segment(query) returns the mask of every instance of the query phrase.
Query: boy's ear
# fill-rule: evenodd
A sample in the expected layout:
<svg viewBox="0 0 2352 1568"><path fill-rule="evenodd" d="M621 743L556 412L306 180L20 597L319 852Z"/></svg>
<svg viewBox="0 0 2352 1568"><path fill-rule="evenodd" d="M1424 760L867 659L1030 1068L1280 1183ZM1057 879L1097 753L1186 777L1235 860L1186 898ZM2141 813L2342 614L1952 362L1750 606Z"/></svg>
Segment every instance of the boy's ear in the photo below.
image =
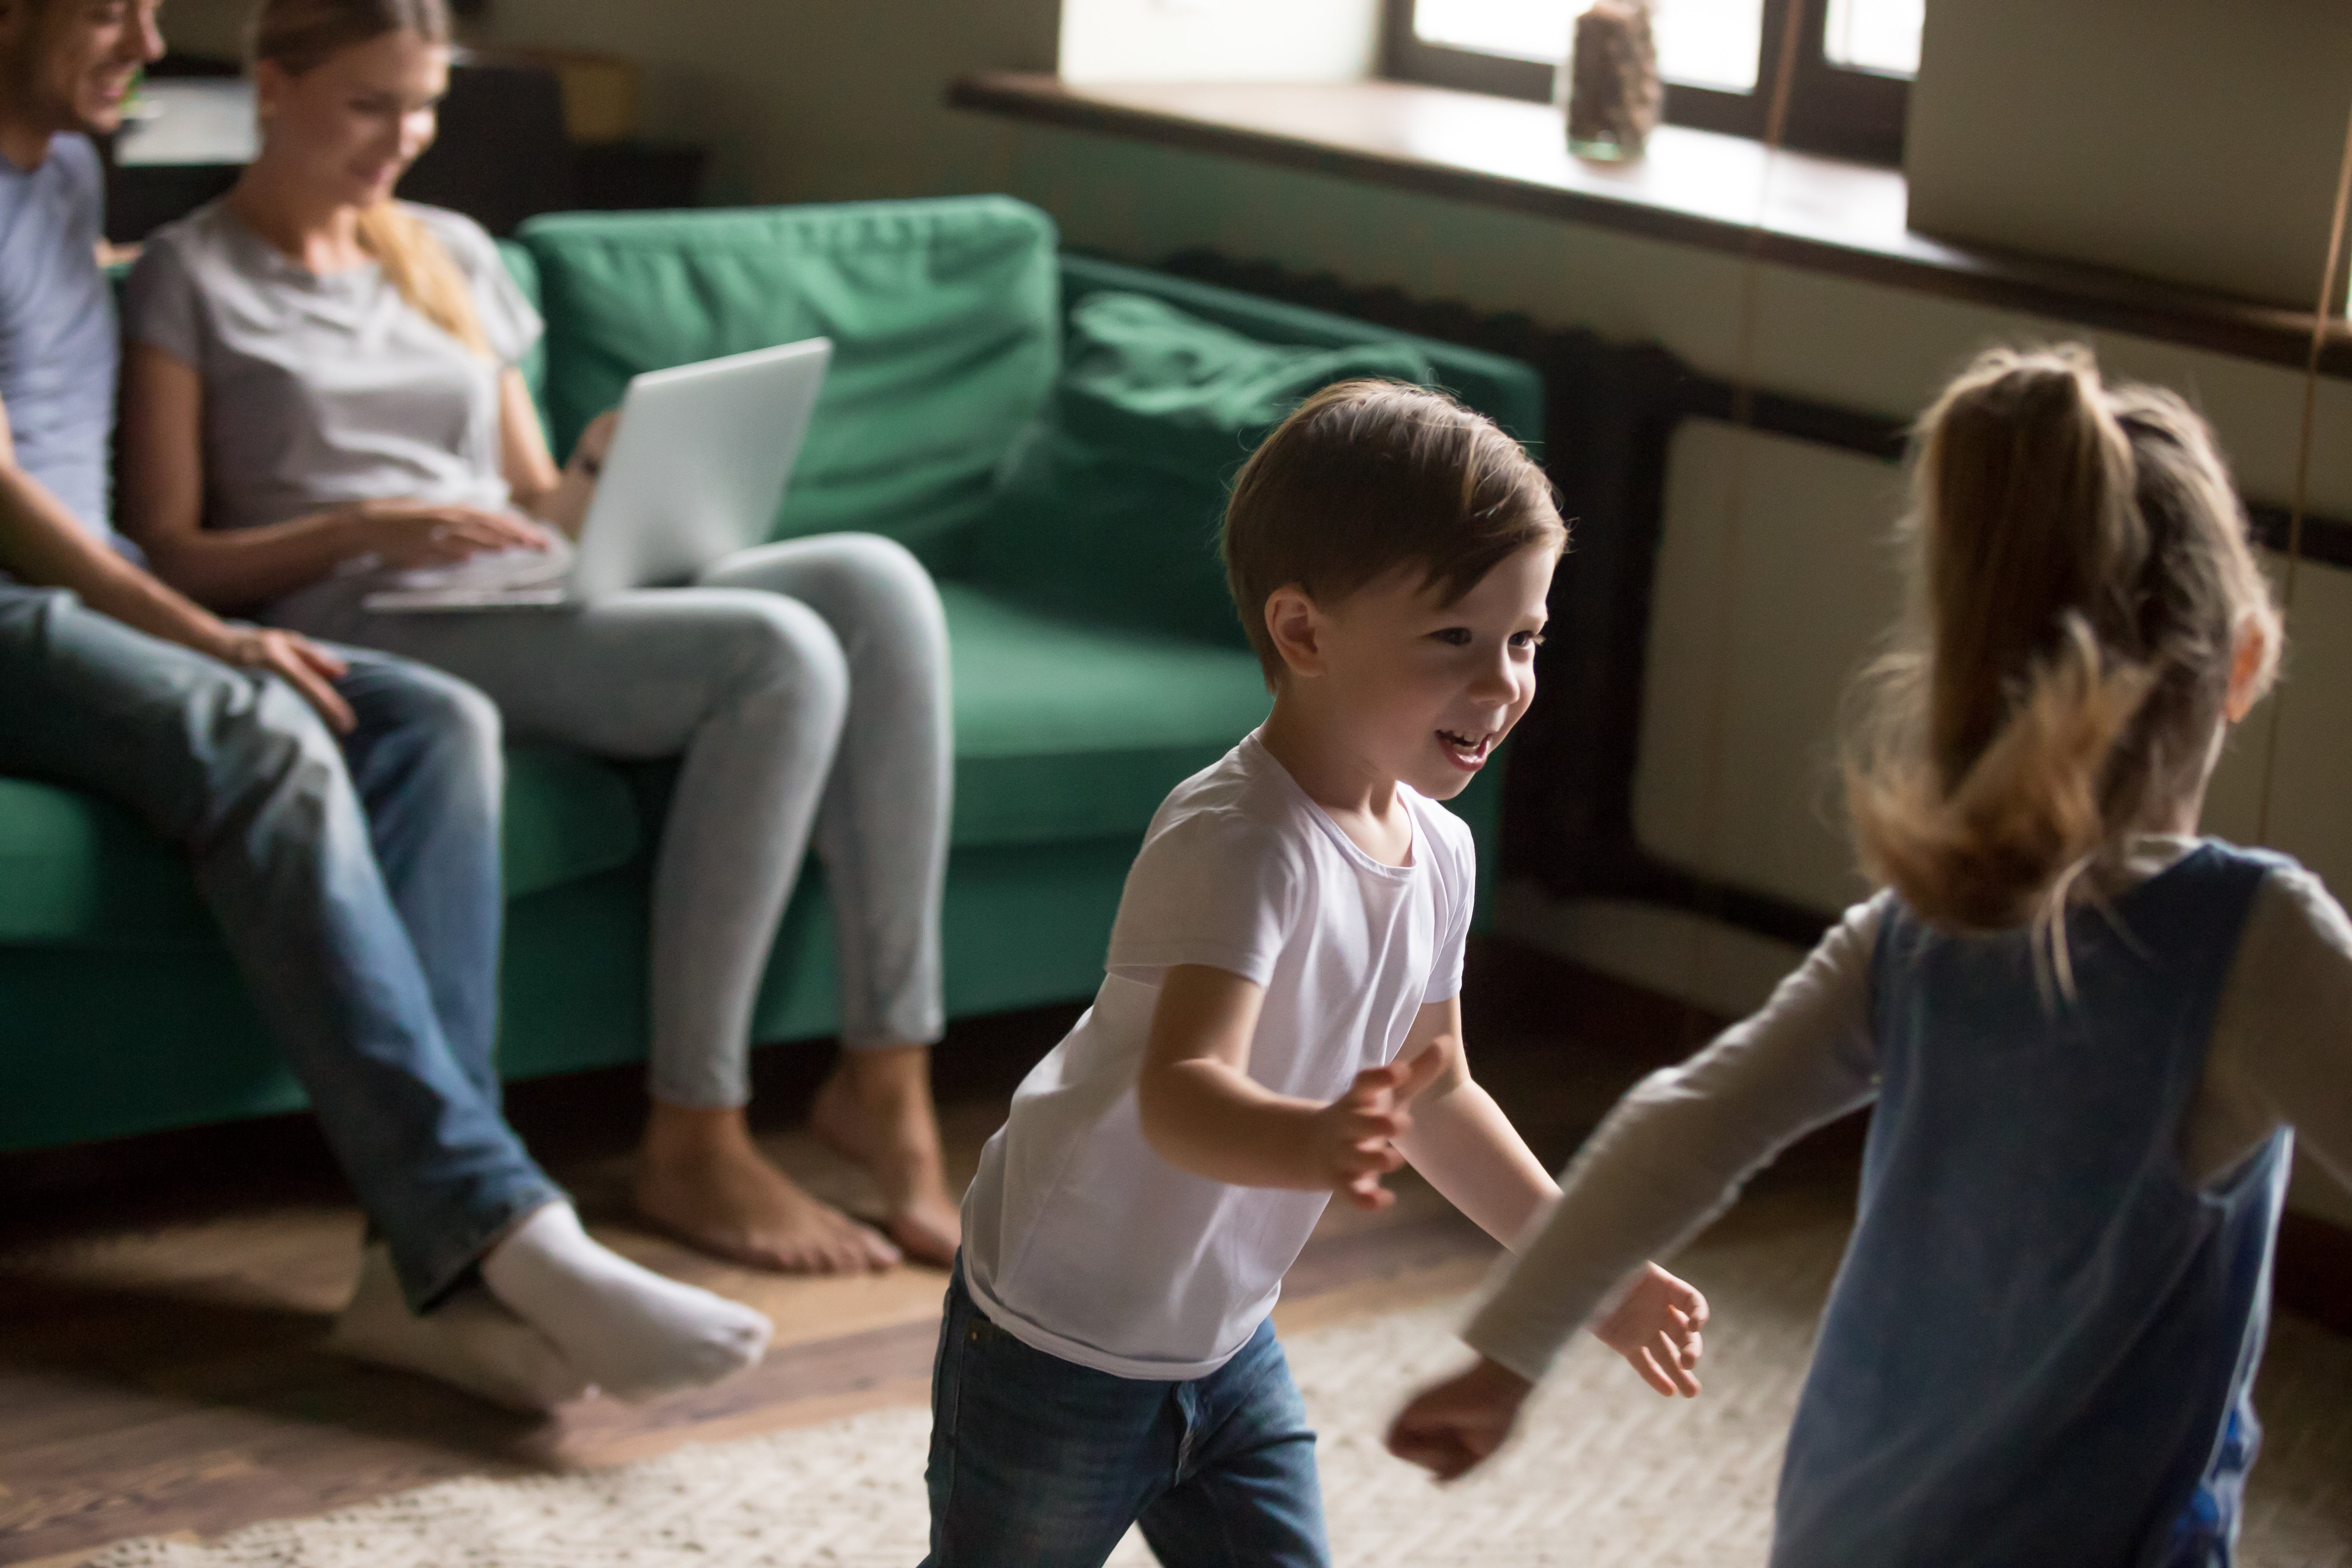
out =
<svg viewBox="0 0 2352 1568"><path fill-rule="evenodd" d="M1321 618L1319 611L1304 591L1294 585L1286 585L1271 593L1264 607L1265 626L1273 646L1291 673L1310 677L1323 673L1324 658L1321 645Z"/></svg>

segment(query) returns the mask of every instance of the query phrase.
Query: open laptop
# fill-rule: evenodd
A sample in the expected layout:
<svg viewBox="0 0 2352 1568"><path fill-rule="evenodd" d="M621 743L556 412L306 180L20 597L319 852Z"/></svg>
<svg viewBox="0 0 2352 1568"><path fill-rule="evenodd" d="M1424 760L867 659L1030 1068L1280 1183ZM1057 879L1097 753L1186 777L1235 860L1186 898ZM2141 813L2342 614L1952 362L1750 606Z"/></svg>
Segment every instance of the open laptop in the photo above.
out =
<svg viewBox="0 0 2352 1568"><path fill-rule="evenodd" d="M362 601L370 611L420 612L543 607L576 603L625 589L682 584L727 554L767 541L832 354L830 340L815 339L635 375L625 392L618 425L576 545L557 538L549 551L514 550L391 574Z"/></svg>

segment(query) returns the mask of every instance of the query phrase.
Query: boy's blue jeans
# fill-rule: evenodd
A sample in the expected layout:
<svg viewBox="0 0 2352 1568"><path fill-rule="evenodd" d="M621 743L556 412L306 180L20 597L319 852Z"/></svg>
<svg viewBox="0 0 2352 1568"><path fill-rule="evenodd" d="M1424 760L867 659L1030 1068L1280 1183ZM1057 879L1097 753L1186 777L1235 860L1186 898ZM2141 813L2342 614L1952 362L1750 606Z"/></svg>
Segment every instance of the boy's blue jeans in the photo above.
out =
<svg viewBox="0 0 2352 1568"><path fill-rule="evenodd" d="M351 668L336 685L360 722L341 742L289 686L143 635L59 593L0 582L0 771L90 790L118 801L184 850L264 1020L310 1098L331 1148L387 1246L411 1307L429 1307L517 1220L561 1195L503 1121L493 1063L501 905L499 833L502 773L498 712L479 693L446 675L386 656L338 648Z"/></svg>
<svg viewBox="0 0 2352 1568"><path fill-rule="evenodd" d="M1329 1562L1311 1429L1270 1321L1228 1363L1208 1376L1182 1383L1129 1379L1082 1366L1030 1347L988 1320L966 1290L960 1260L950 1285L934 1378L934 1425L927 1475L932 1518L929 1568L1097 1568L1137 1522L1163 1568L1325 1568Z"/></svg>

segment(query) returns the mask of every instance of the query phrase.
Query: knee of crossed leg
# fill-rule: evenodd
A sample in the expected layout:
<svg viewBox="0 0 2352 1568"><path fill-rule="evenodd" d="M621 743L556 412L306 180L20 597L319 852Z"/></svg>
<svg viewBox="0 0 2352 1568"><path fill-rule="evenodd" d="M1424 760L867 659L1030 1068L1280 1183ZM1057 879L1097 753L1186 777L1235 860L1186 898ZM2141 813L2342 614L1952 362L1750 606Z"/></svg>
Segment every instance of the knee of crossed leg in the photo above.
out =
<svg viewBox="0 0 2352 1568"><path fill-rule="evenodd" d="M806 605L773 594L750 594L735 605L729 627L734 693L739 702L777 706L788 716L794 730L807 736L837 734L846 713L849 688L847 659L839 639L824 620Z"/></svg>
<svg viewBox="0 0 2352 1568"><path fill-rule="evenodd" d="M878 639L882 647L927 656L942 655L947 642L944 616L935 581L911 551L895 541L875 534L848 534L835 541L838 552L834 559L832 594L860 637Z"/></svg>

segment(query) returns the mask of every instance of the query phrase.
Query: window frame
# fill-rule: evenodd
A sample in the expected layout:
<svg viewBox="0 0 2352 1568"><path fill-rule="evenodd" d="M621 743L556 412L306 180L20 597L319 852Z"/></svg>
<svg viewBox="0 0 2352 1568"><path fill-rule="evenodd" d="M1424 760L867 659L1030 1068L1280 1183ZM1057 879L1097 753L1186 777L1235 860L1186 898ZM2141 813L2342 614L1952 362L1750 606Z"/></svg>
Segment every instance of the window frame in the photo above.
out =
<svg viewBox="0 0 2352 1568"><path fill-rule="evenodd" d="M1900 168L1910 81L1830 63L1825 47L1828 0L1763 0L1757 89L1744 93L1666 82L1663 119L1669 123L1760 140L1766 128L1767 92L1790 5L1801 6L1800 35L1782 143L1796 150ZM1558 67L1423 41L1412 29L1416 0L1383 0L1381 75L1391 79L1545 103L1555 98Z"/></svg>

